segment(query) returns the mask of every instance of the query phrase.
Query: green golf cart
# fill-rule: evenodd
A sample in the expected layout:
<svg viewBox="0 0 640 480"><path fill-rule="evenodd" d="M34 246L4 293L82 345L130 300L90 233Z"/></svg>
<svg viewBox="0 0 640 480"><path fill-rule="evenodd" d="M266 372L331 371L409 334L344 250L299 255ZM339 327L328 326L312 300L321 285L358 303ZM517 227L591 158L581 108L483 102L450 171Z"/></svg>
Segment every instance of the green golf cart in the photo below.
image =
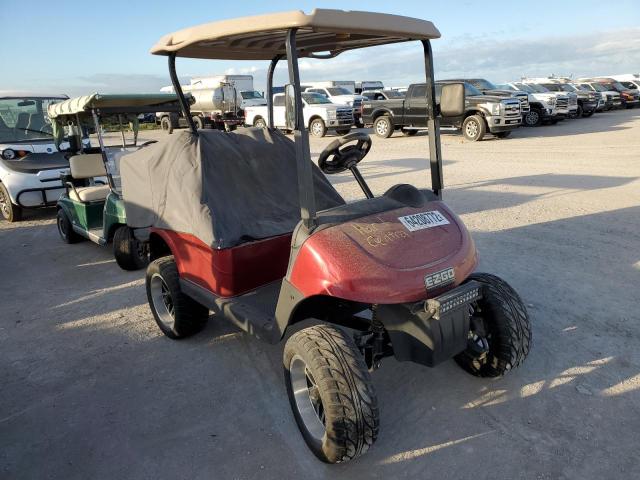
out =
<svg viewBox="0 0 640 480"><path fill-rule="evenodd" d="M62 176L66 191L57 202L57 224L61 239L67 243L75 243L86 238L103 247L112 241L116 263L124 270L137 270L145 267L148 262L147 244L143 232L138 232L128 227L122 194L119 166L121 158L130 153L143 149L155 140L138 144L139 115L159 111L179 112L176 94L124 94L104 95L96 93L91 95L71 99L51 105L48 110L57 146L65 136L72 139L68 153L70 172ZM97 137L99 147L86 147L80 139L93 132Z"/></svg>

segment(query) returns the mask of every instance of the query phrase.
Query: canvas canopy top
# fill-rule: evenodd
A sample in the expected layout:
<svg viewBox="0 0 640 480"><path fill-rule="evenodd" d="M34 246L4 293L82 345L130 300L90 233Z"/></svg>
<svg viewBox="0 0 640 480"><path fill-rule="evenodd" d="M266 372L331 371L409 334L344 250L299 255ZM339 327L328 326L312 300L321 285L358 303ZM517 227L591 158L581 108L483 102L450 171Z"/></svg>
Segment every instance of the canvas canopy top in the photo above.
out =
<svg viewBox="0 0 640 480"><path fill-rule="evenodd" d="M177 102L177 96L174 94L160 93L155 94L108 94L92 93L94 94L69 99L58 103L52 104L48 107L48 115L52 120L58 117L72 115L89 113L94 109L104 109L116 113L120 110L124 113L132 109L137 109L141 113L151 110L157 109L173 102Z"/></svg>
<svg viewBox="0 0 640 480"><path fill-rule="evenodd" d="M440 33L431 21L396 15L357 11L348 11L328 9L314 9L309 15L300 10L218 21L188 28L163 36L150 51L154 54L168 55L174 52L176 56L209 59L250 60L271 60L277 55L285 55L286 31L293 28L297 29L296 37L298 56L302 57L329 52L334 56L346 50L416 40L427 40L441 37Z"/></svg>

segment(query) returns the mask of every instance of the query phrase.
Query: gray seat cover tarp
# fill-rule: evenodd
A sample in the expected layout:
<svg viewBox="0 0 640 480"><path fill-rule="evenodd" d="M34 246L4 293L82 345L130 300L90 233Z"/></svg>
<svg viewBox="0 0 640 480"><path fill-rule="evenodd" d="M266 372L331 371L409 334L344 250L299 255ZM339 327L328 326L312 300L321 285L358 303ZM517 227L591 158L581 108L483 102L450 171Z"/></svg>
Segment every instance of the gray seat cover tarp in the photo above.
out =
<svg viewBox="0 0 640 480"><path fill-rule="evenodd" d="M192 234L213 248L229 248L249 241L271 237L291 232L300 220L295 149L293 142L278 131L254 128L243 128L231 133L214 130L201 130L197 138L188 131L176 132L162 140L123 157L120 165L124 200L128 225L134 228L154 227ZM316 208L322 211L345 203L319 169L313 164L316 204Z"/></svg>

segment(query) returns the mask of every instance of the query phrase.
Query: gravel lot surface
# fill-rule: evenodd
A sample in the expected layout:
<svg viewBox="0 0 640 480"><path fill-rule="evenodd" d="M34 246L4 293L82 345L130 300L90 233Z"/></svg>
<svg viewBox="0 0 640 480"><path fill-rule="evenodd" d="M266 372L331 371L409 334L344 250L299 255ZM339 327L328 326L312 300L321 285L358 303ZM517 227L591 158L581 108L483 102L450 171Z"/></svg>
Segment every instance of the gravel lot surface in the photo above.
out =
<svg viewBox="0 0 640 480"><path fill-rule="evenodd" d="M112 259L111 250L87 242L68 246L59 239L52 210L35 212L18 224L0 223L0 479L362 479L366 478L529 479L637 479L640 431L640 109L605 113L555 126L517 130L509 139L467 143L459 135L443 134L445 198L472 231L481 256L481 269L505 277L520 293L532 314L534 345L524 366L498 381L473 378L449 361L434 370L389 359L373 375L381 410L381 434L372 451L350 464L330 466L319 463L304 445L290 411L282 378L281 345L269 346L212 317L203 333L177 343L162 336L147 307L142 272L122 272ZM387 141L374 137L372 150L360 169L376 194L402 181L427 186L427 136L406 138L398 134ZM332 178L339 191L352 200L362 195L349 175ZM310 141L315 157L332 138Z"/></svg>

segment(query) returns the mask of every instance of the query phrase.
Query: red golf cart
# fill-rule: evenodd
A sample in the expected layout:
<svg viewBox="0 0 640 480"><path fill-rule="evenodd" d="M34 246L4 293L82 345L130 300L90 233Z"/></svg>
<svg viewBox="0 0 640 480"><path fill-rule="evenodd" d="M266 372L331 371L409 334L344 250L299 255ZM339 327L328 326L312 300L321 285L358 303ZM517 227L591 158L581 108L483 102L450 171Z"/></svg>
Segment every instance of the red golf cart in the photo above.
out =
<svg viewBox="0 0 640 480"><path fill-rule="evenodd" d="M443 180L438 118L460 116L464 110L463 84L445 84L436 105L430 41L441 35L431 22L393 15L352 11L316 10L308 14L298 11L218 22L185 29L163 37L151 53L168 56L170 74L187 120L192 119L175 72L175 57L271 61L267 79L268 127L226 132L191 128L123 158L121 171L129 225L148 229L151 260L146 277L148 300L157 324L168 337L178 339L200 331L212 311L262 340L276 344L292 331L285 344L283 362L285 383L295 419L309 448L323 461L333 463L350 460L365 452L375 442L379 428L377 399L369 374L387 356L432 367L453 357L466 371L481 377L496 377L521 364L529 350L531 331L526 309L514 289L494 275L475 273L478 255L468 230L442 199ZM367 133L352 133L336 140L323 150L316 166L311 162L308 133L303 120L298 58L332 58L346 50L409 41L421 41L424 53L427 86L423 114L428 118L431 189L425 191L408 184L395 185L383 194L374 194L357 168L373 144ZM273 74L277 63L286 57L290 83L285 90L288 127L293 131L294 142L273 127ZM347 204L324 176L349 170L366 198ZM306 328L292 327L303 320L314 323Z"/></svg>

